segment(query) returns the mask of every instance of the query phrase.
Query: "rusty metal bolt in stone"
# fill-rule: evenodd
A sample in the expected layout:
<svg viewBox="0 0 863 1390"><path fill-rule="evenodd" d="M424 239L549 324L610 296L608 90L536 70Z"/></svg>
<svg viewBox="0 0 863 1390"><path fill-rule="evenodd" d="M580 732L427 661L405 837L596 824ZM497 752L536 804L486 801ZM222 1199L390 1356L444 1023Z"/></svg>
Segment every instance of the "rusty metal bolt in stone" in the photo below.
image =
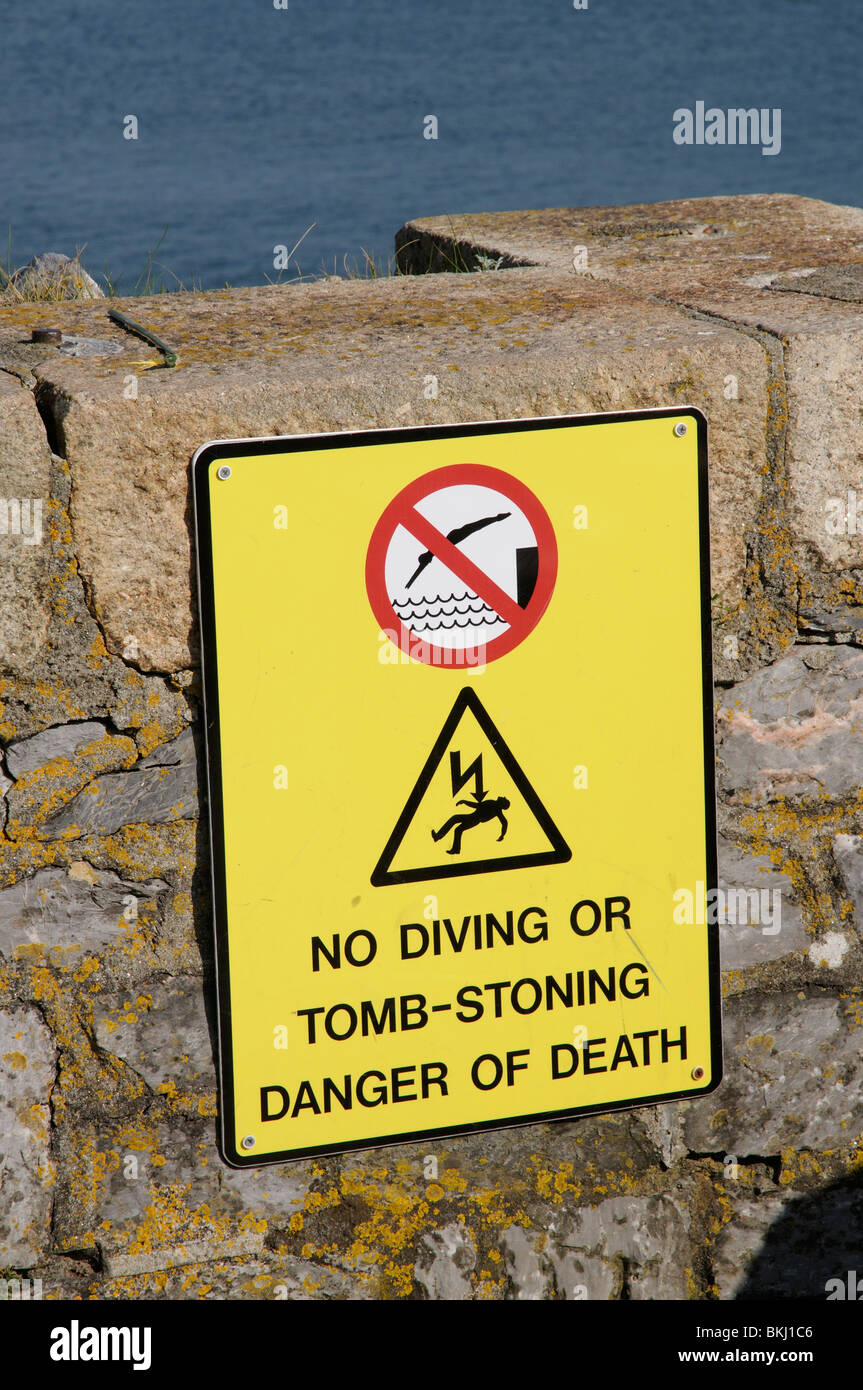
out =
<svg viewBox="0 0 863 1390"><path fill-rule="evenodd" d="M705 1073L704 1068L700 1066L697 1066L692 1069L691 1075L693 1080L699 1081L704 1078Z"/></svg>
<svg viewBox="0 0 863 1390"><path fill-rule="evenodd" d="M31 342L52 345L58 345L62 343L63 335L62 331L54 328L38 327L34 327L31 332Z"/></svg>

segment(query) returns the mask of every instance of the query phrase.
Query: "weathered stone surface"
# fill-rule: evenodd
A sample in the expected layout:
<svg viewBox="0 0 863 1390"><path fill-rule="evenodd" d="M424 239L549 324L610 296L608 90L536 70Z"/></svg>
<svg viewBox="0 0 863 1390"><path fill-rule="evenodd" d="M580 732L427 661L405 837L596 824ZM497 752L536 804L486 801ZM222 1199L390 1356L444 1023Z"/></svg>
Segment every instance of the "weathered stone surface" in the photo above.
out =
<svg viewBox="0 0 863 1390"><path fill-rule="evenodd" d="M829 931L819 936L810 946L807 954L810 962L817 969L839 970L847 954L851 944L851 938L847 932Z"/></svg>
<svg viewBox="0 0 863 1390"><path fill-rule="evenodd" d="M216 1084L213 1051L204 1003L203 982L198 978L179 976L164 982L156 982L136 1001L106 997L100 999L94 1011L95 1037L103 1048L126 1061L153 1089L164 1083L179 1090L213 1090Z"/></svg>
<svg viewBox="0 0 863 1390"><path fill-rule="evenodd" d="M763 1245L766 1234L775 1221L779 1219L787 1204L785 1194L772 1197L762 1197L758 1200L743 1197L735 1203L734 1217L723 1229L717 1238L714 1253L714 1268L715 1282L721 1299L734 1299L746 1281L748 1272Z"/></svg>
<svg viewBox="0 0 863 1390"><path fill-rule="evenodd" d="M263 1250L263 1235L247 1232L230 1239L191 1240L169 1248L143 1251L132 1254L120 1254L105 1250L103 1258L106 1277L111 1280L130 1275L144 1274L192 1264L198 1264L228 1257L237 1258L260 1254Z"/></svg>
<svg viewBox="0 0 863 1390"><path fill-rule="evenodd" d="M221 1166L220 1192L227 1208L239 1214L251 1211L278 1225L285 1224L302 1206L309 1187L310 1165L293 1163L281 1165L271 1165L258 1169L231 1169Z"/></svg>
<svg viewBox="0 0 863 1390"><path fill-rule="evenodd" d="M342 1271L310 1260L288 1256L260 1255L255 1258L236 1254L193 1265L175 1265L167 1269L158 1268L149 1273L127 1274L98 1285L99 1300L153 1299L222 1301L226 1300L269 1301L368 1300L375 1296L372 1288Z"/></svg>
<svg viewBox="0 0 863 1390"><path fill-rule="evenodd" d="M854 921L858 932L863 936L863 838L859 835L840 834L834 838L832 848L833 857L844 892L851 901L854 908Z"/></svg>
<svg viewBox="0 0 863 1390"><path fill-rule="evenodd" d="M22 298L28 301L49 301L105 298L104 292L98 284L84 269L77 257L73 258L61 253L47 252L32 258L28 264L11 276L10 285L0 297L13 301Z"/></svg>
<svg viewBox="0 0 863 1390"><path fill-rule="evenodd" d="M608 284L540 270L518 270L507 273L394 278L360 286L352 281L196 296L163 296L148 302L147 323L180 353L179 369L139 374L137 401L124 398L123 381L141 355L130 348L111 360L67 361L56 356L34 363L43 407L52 414L75 480L71 509L78 561L111 652L134 649L143 669L173 671L195 662L188 518L188 463L195 449L210 438L296 433L688 404L704 408L712 425L711 487L714 584L732 607L741 597L746 557L745 536L755 525L763 486L763 446L769 365L762 345L731 327L695 323L689 315ZM70 327L87 332L87 306L77 306ZM734 403L724 396L729 375L745 384ZM431 373L439 384L436 398L427 398L426 379ZM0 318L0 362L4 351L4 322Z"/></svg>
<svg viewBox="0 0 863 1390"><path fill-rule="evenodd" d="M860 764L863 751L863 652L849 647L799 649L732 688L720 702L718 724L719 786L731 802L774 800L780 797L827 797L842 799L858 793L860 782Z"/></svg>
<svg viewBox="0 0 863 1390"><path fill-rule="evenodd" d="M787 875L776 871L767 856L759 856L738 848L721 835L718 841L718 886L724 896L717 901L723 910L717 914L720 938L720 961L722 970L738 970L780 958L794 951L807 950L810 944L804 925L801 910L792 900L792 883Z"/></svg>
<svg viewBox="0 0 863 1390"><path fill-rule="evenodd" d="M798 612L798 622L801 635L806 637L819 636L828 640L831 635L838 640L853 640L857 646L863 627L863 606L850 601L847 594L843 600L829 600L810 593L807 598L801 601ZM859 584L860 572L851 569L850 574L853 580Z"/></svg>
<svg viewBox="0 0 863 1390"><path fill-rule="evenodd" d="M17 948L34 944L67 950L93 950L117 940L130 930L129 924L135 921L137 899L150 899L167 890L168 885L157 879L146 883L126 882L114 873L96 870L82 861L64 869L43 869L0 892L0 955L10 956Z"/></svg>
<svg viewBox="0 0 863 1390"><path fill-rule="evenodd" d="M397 233L396 244L402 268L425 274L436 251L446 253L431 265L444 269L451 263L454 243L467 265L477 252L515 264L542 266L577 275L575 247L583 247L587 256L580 272L637 287L649 282L655 291L671 295L684 289L695 301L706 301L708 294L732 283L745 287L757 271L758 279L788 289L787 272L804 267L815 272L839 264L856 285L863 228L863 211L791 195L757 195L701 198L623 207L567 208L460 214L413 219Z"/></svg>
<svg viewBox="0 0 863 1390"><path fill-rule="evenodd" d="M556 209L419 219L408 224L396 237L403 266L416 271L458 260L471 266L479 255L505 257L505 264L540 265L576 279L579 274L651 294L771 340L777 379L770 423L776 435L776 477L783 492L782 471L787 468L788 544L806 581L801 590L804 603L818 571L833 572L837 580L859 563L859 536L863 529L863 504L859 528L848 524L848 489L863 501L863 476L857 443L863 374L863 312L860 289L863 266L863 211L790 195L756 195L733 198L710 198L622 208ZM861 593L836 582L833 602L857 610ZM830 503L839 500L846 506L846 526L838 532L829 529ZM749 386L744 376L729 383L729 391L743 399ZM773 514L766 530L775 532L781 518Z"/></svg>
<svg viewBox="0 0 863 1390"><path fill-rule="evenodd" d="M665 1168L671 1168L687 1153L683 1125L683 1116L681 1106L674 1103L663 1103L653 1107L644 1107L639 1109L638 1118L651 1142L655 1146L659 1160Z"/></svg>
<svg viewBox="0 0 863 1390"><path fill-rule="evenodd" d="M437 1141L432 1148L442 1168L451 1167L465 1174L465 1181L472 1184L480 1173L485 1184L498 1184L502 1190L514 1186L513 1171L519 1172L518 1183L533 1184L541 1195L549 1184L550 1191L556 1191L555 1182L561 1182L566 1192L572 1179L592 1199L595 1190L619 1183L619 1191L658 1162L661 1145L655 1141L651 1125L657 1111L650 1107L626 1115L611 1114L589 1117L575 1122L559 1121L541 1128L541 1155L537 1147L537 1134L533 1127L493 1131L465 1137L443 1144ZM421 1170L422 1162L415 1145L392 1151L394 1163L408 1159Z"/></svg>
<svg viewBox="0 0 863 1390"><path fill-rule="evenodd" d="M5 826L8 812L6 794L13 784L10 778L8 778L2 770L2 759L0 759L0 832L2 832Z"/></svg>
<svg viewBox="0 0 863 1390"><path fill-rule="evenodd" d="M820 269L800 269L769 277L764 287L776 291L782 291L863 303L863 262L846 265L839 264Z"/></svg>
<svg viewBox="0 0 863 1390"><path fill-rule="evenodd" d="M94 1273L91 1260L60 1257L54 1254L43 1254L36 1265L30 1267L27 1276L35 1283L36 1279L42 1280L41 1301L86 1300L93 1285L100 1277Z"/></svg>
<svg viewBox="0 0 863 1390"><path fill-rule="evenodd" d="M63 340L58 350L65 355L77 357L101 357L117 355L123 350L121 345L103 338L83 337L75 335L64 335Z"/></svg>
<svg viewBox="0 0 863 1390"><path fill-rule="evenodd" d="M0 457L3 461L0 476L0 676L11 670L31 671L42 649L50 618L50 605L48 597L49 537L50 454L43 426L32 395L16 379L0 370Z"/></svg>
<svg viewBox="0 0 863 1390"><path fill-rule="evenodd" d="M322 1299L344 1301L361 1301L373 1299L375 1295L373 1287L337 1269L298 1258L280 1257L273 1265L265 1278L259 1278L259 1286L263 1297L296 1301L305 1301Z"/></svg>
<svg viewBox="0 0 863 1390"><path fill-rule="evenodd" d="M863 532L863 465L859 445L860 402L863 397L863 307L808 300L781 325L786 331L785 365L789 412L788 431L789 509L791 530L801 557L810 546L828 571L851 570L860 563L860 536ZM860 524L858 530L853 499L849 508L849 490L860 498Z"/></svg>
<svg viewBox="0 0 863 1390"><path fill-rule="evenodd" d="M39 1256L50 1237L52 1169L50 1153L50 1093L55 1071L55 1047L49 1031L36 1009L23 1008L0 1011L0 1265L13 1268L29 1268L38 1262Z"/></svg>
<svg viewBox="0 0 863 1390"><path fill-rule="evenodd" d="M441 1229L423 1236L420 1243L420 1252L414 1268L414 1278L425 1290L428 1298L434 1300L460 1300L471 1295L470 1273L476 1265L476 1250L470 1233L457 1223L451 1223Z"/></svg>
<svg viewBox="0 0 863 1390"><path fill-rule="evenodd" d="M172 740L161 744L140 760L139 767L145 769L153 767L166 767L185 766L196 767L196 747L193 729L187 728Z"/></svg>
<svg viewBox="0 0 863 1390"><path fill-rule="evenodd" d="M825 994L767 996L749 993L727 999L723 1013L725 1077L715 1093L691 1104L685 1118L686 1141L691 1151L735 1153L738 1157L778 1154L783 1146L818 1149L847 1146L859 1133L863 1124L863 1057L854 1009L838 996Z"/></svg>
<svg viewBox="0 0 863 1390"><path fill-rule="evenodd" d="M535 1233L528 1234L521 1226L509 1226L500 1233L504 1254L504 1267L515 1301L535 1301L547 1297L550 1291L550 1281L548 1275L548 1261L542 1259L537 1249L537 1238Z"/></svg>
<svg viewBox="0 0 863 1390"><path fill-rule="evenodd" d="M12 742L73 721L107 720L113 727L135 732L135 744L144 755L177 734L192 718L189 696L193 694L188 680L181 675L176 681L145 677L120 658L107 655L99 628L88 609L66 512L71 490L71 474L63 459L50 455L50 510L45 530L51 541L40 546L46 570L33 590L26 590L26 601L34 614L47 603L47 634L34 650L21 640L5 651L0 678L0 741ZM0 337L6 329L5 314L0 311ZM0 633L10 630L7 622ZM7 378L0 372L0 384Z"/></svg>
<svg viewBox="0 0 863 1390"><path fill-rule="evenodd" d="M733 1219L726 1224L715 1244L715 1278L720 1298L759 1299L778 1298L824 1300L837 1291L829 1282L838 1279L847 1289L847 1271L859 1271L863 1229L863 1185L852 1177L817 1191L801 1194L791 1191L775 1197L764 1196L757 1202L744 1197L735 1200Z"/></svg>
<svg viewBox="0 0 863 1390"><path fill-rule="evenodd" d="M210 1253L200 1258L232 1257L244 1251L243 1237L265 1235L268 1225L285 1226L302 1205L313 1178L311 1166L301 1163L253 1171L228 1169L216 1151L214 1120L173 1116L169 1121L139 1116L127 1123L105 1121L64 1131L54 1228L60 1249L94 1249L97 1242L105 1258L114 1259L163 1252L173 1264L177 1248L191 1242L207 1242ZM162 1090L172 1096L176 1088L166 1074Z"/></svg>
<svg viewBox="0 0 863 1390"><path fill-rule="evenodd" d="M524 1288L526 1297L548 1297L553 1287L566 1299L606 1300L612 1298L638 1300L665 1298L680 1299L690 1296L685 1271L694 1264L689 1229L691 1219L680 1193L670 1192L648 1197L618 1197L579 1210L571 1221L550 1223L548 1249L541 1262L550 1270L543 1281L539 1258L531 1244L510 1234L510 1248L513 1252L511 1276L516 1288Z"/></svg>
<svg viewBox="0 0 863 1390"><path fill-rule="evenodd" d="M100 723L88 722L84 724L51 729L31 740L43 746L24 750L25 760L37 759L35 769L18 772L15 786L7 792L8 818L7 835L13 839L27 836L31 828L60 813L97 774L133 765L137 758L137 746L131 737L108 734ZM74 754L56 752L53 757L47 757L52 740L60 748L74 745ZM14 766L16 744L10 750ZM84 730L79 736L70 730Z"/></svg>
<svg viewBox="0 0 863 1390"><path fill-rule="evenodd" d="M7 1272L0 1279L0 1301L20 1302L43 1301L44 1295L41 1278L35 1277L31 1274L23 1275L11 1275Z"/></svg>
<svg viewBox="0 0 863 1390"><path fill-rule="evenodd" d="M70 838L86 834L111 834L122 826L143 823L155 824L197 817L198 811L195 748L191 730L185 730L172 745L156 750L131 771L97 778L60 812L48 818L39 829L45 838Z"/></svg>
<svg viewBox="0 0 863 1390"><path fill-rule="evenodd" d="M104 726L95 720L59 726L8 745L5 755L6 767L13 778L18 779L24 774L34 771L56 759L73 757L86 747L104 738L106 731Z"/></svg>

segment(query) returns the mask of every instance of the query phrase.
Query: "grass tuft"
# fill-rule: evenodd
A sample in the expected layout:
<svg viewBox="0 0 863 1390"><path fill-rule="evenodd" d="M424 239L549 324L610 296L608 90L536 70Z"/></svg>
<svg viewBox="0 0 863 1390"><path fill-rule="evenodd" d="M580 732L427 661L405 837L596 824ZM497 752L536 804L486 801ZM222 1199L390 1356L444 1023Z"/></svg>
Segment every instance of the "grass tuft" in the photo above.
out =
<svg viewBox="0 0 863 1390"><path fill-rule="evenodd" d="M296 261L293 274L291 264L297 251L316 224L311 224L288 253L287 266L273 278L265 276L266 283L273 286L315 282L325 279L372 280L392 278L408 274L402 270L395 255L380 259L363 247L359 258L345 253L340 261L334 256L332 269L322 261L318 273L304 274ZM185 284L168 266L155 259L170 230L167 225L155 246L147 255L143 269L129 290L105 268L101 277L101 287L108 298L150 297L167 293L206 292L203 284L195 280ZM0 303L51 302L88 297L84 280L71 279L71 287L81 292L70 294L70 275L52 280L44 280L24 293L15 283L14 276L25 267L13 268L11 226L5 263L0 259ZM451 250L437 245L434 251L450 272L461 273L498 270L505 258L476 254L472 265L465 259L455 230L452 226ZM87 245L76 249L72 264L83 270L80 259ZM433 273L431 259L425 273ZM226 280L224 289L233 288Z"/></svg>

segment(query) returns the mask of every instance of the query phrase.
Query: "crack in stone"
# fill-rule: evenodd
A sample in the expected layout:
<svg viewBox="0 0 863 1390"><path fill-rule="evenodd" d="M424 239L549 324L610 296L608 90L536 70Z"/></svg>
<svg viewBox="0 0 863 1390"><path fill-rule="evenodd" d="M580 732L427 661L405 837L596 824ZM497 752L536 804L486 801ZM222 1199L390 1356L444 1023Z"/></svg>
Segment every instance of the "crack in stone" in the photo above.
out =
<svg viewBox="0 0 863 1390"><path fill-rule="evenodd" d="M11 374L17 377L31 393L44 430L46 444L52 456L51 492L58 505L63 509L72 539L68 557L81 588L83 606L99 633L106 653L146 680L151 677L169 679L176 673L166 670L145 670L124 654L111 651L104 626L100 618L89 581L82 571L74 545L74 532L71 521L70 504L74 481L71 475L62 481L65 486L58 486L57 465L67 464L62 426L55 413L55 393L43 382L31 375L29 381L12 369ZM7 365L0 370L11 371Z"/></svg>

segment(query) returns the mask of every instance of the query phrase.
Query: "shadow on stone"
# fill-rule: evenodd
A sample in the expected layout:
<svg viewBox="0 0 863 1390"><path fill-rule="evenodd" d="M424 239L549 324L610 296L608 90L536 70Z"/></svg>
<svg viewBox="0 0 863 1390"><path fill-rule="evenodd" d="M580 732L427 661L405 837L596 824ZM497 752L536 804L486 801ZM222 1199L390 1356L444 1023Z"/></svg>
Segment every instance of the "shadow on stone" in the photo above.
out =
<svg viewBox="0 0 863 1390"><path fill-rule="evenodd" d="M736 1300L761 1300L782 1298L823 1302L831 1293L839 1297L837 1284L829 1285L831 1280L839 1281L848 1298L848 1286L855 1290L855 1279L849 1280L849 1272L863 1271L863 1173L857 1173L816 1192L793 1199L768 1230L765 1239L736 1295ZM863 1295L863 1282L859 1291Z"/></svg>
<svg viewBox="0 0 863 1390"><path fill-rule="evenodd" d="M191 891L194 929L202 965L204 1002L212 1046L214 1063L218 1064L218 1031L217 992L211 887L211 857L208 816L208 807L204 804L196 826L195 865L192 878ZM202 741L197 750L199 787L206 786L205 756Z"/></svg>

